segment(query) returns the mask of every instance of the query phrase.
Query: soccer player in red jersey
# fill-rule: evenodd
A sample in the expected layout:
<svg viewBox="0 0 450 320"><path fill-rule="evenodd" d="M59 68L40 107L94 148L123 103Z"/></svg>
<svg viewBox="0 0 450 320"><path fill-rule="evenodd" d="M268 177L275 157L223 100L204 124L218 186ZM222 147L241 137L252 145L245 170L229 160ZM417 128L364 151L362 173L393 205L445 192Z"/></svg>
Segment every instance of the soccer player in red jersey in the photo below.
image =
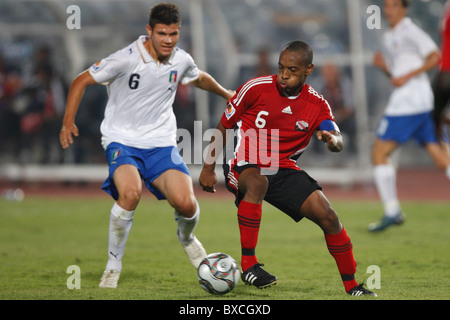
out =
<svg viewBox="0 0 450 320"><path fill-rule="evenodd" d="M351 241L335 212L316 181L296 165L296 160L306 148L313 134L327 145L328 150L339 153L343 148L343 141L327 101L312 88L304 82L314 69L312 62L313 54L311 47L303 41L292 41L284 48L279 57L278 74L252 79L239 88L234 96L228 101L228 105L217 127L222 136L222 146L226 146L228 129L237 128L237 143L233 157L224 165L227 188L236 195L242 254L241 265L243 282L261 288L267 287L277 282L277 278L262 268L256 257L255 250L257 243L261 218L263 199L288 215L297 222L305 217L316 223L324 231L326 243L330 253L336 261L346 292L352 295L377 295L357 283L355 279L356 263L353 254ZM218 180L214 171L217 157L222 150L217 150L216 134L212 139L206 160L198 181L206 192L215 192L214 186Z"/></svg>

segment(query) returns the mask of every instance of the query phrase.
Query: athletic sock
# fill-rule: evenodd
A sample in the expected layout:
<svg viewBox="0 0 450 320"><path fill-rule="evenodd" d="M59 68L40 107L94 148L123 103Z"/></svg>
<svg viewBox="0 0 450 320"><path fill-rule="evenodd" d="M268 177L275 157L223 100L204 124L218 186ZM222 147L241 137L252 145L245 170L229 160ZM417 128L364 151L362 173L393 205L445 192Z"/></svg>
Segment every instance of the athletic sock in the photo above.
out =
<svg viewBox="0 0 450 320"><path fill-rule="evenodd" d="M175 210L174 214L175 218L176 223L177 221L178 227L178 237L180 242L184 244L186 244L190 242L193 238L193 232L198 223L200 216L200 208L198 202L196 203L197 207L196 211L192 217L190 218L185 217Z"/></svg>
<svg viewBox="0 0 450 320"><path fill-rule="evenodd" d="M375 166L374 170L374 174L375 182L379 195L384 206L384 214L389 217L393 217L397 215L401 210L397 195L396 180L396 174L394 166L390 164L380 165Z"/></svg>
<svg viewBox="0 0 450 320"><path fill-rule="evenodd" d="M111 210L109 226L108 260L106 267L107 270L113 269L121 272L122 266L122 260L124 253L127 240L131 227L132 227L134 210L128 211L122 208L115 202Z"/></svg>
<svg viewBox="0 0 450 320"><path fill-rule="evenodd" d="M325 237L328 250L335 260L345 288L346 293L347 292L354 287L358 285L355 279L354 275L356 272L356 262L354 259L352 248L352 243L344 228L343 228L340 233L332 235L330 234L325 234Z"/></svg>
<svg viewBox="0 0 450 320"><path fill-rule="evenodd" d="M450 179L450 165L448 165L445 172L448 179Z"/></svg>
<svg viewBox="0 0 450 320"><path fill-rule="evenodd" d="M240 237L242 253L241 262L242 271L245 271L252 266L257 263L257 259L255 254L255 250L257 243L261 219L262 211L262 204L255 204L247 202L242 200L239 205L238 210L238 221L240 233Z"/></svg>

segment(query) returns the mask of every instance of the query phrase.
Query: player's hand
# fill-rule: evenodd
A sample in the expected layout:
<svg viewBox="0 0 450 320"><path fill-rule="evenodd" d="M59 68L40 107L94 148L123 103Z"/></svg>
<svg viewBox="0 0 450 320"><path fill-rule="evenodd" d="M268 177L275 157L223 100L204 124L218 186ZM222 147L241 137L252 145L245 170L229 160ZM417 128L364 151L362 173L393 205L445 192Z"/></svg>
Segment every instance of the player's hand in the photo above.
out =
<svg viewBox="0 0 450 320"><path fill-rule="evenodd" d="M328 145L329 144L331 144L331 146L335 146L337 144L337 140L329 131L323 130L321 131L317 131L316 134L318 140L322 141Z"/></svg>
<svg viewBox="0 0 450 320"><path fill-rule="evenodd" d="M75 124L72 124L68 125L63 125L60 132L60 138L59 136L61 146L64 149L68 148L70 144L73 144L73 136L79 137L78 136L79 134L77 126Z"/></svg>
<svg viewBox="0 0 450 320"><path fill-rule="evenodd" d="M315 136L319 139L318 140L322 141L327 144L327 146L329 150L334 152L338 152L342 150L342 143L340 143L341 138L337 136L336 136L330 132L325 130L321 130L323 131L317 131Z"/></svg>
<svg viewBox="0 0 450 320"><path fill-rule="evenodd" d="M373 61L372 61L374 66L380 69L389 77L391 77L388 67L383 56L381 52L376 52L373 57Z"/></svg>
<svg viewBox="0 0 450 320"><path fill-rule="evenodd" d="M405 83L409 81L410 77L409 75L405 75L396 78L392 78L391 81L392 85L396 87L400 87L404 85Z"/></svg>
<svg viewBox="0 0 450 320"><path fill-rule="evenodd" d="M386 64L383 56L381 52L375 52L374 56L373 57L373 65L381 69L385 69L386 68Z"/></svg>
<svg viewBox="0 0 450 320"><path fill-rule="evenodd" d="M227 101L231 99L236 93L236 91L234 90L227 90L228 92L228 96L226 98Z"/></svg>
<svg viewBox="0 0 450 320"><path fill-rule="evenodd" d="M213 167L208 167L204 166L200 174L199 179L199 183L204 191L212 193L215 193L216 191L214 187L217 182L217 177Z"/></svg>

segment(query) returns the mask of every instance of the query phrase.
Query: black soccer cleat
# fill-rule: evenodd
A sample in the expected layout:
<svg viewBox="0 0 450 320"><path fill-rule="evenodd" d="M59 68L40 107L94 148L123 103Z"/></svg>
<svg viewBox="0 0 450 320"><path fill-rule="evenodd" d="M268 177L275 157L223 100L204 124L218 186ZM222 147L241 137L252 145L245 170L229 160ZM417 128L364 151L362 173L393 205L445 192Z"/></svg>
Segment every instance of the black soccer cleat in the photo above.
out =
<svg viewBox="0 0 450 320"><path fill-rule="evenodd" d="M250 267L246 271L241 273L241 278L243 282L247 285L253 285L259 289L266 288L272 285L275 285L278 280L276 276L272 275L266 271L262 268L263 264L258 263Z"/></svg>
<svg viewBox="0 0 450 320"><path fill-rule="evenodd" d="M354 296L358 296L367 295L377 297L377 294L364 288L363 285L364 285L363 283L359 285L354 287L347 292L350 295Z"/></svg>

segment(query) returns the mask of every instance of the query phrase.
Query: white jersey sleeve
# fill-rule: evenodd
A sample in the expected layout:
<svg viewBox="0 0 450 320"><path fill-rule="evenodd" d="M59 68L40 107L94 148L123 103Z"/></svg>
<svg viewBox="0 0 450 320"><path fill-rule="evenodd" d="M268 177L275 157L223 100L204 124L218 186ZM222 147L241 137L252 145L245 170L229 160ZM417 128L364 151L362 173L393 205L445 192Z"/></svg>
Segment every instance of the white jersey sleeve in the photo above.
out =
<svg viewBox="0 0 450 320"><path fill-rule="evenodd" d="M89 73L97 83L107 84L121 74L125 74L130 67L130 60L122 53L122 49L105 58L96 63L89 68Z"/></svg>
<svg viewBox="0 0 450 320"><path fill-rule="evenodd" d="M438 50L438 48L436 44L431 37L416 25L414 24L412 28L414 31L411 35L412 41L416 44L417 48L417 49L420 54L424 59L427 58L429 54L430 54L434 51Z"/></svg>
<svg viewBox="0 0 450 320"><path fill-rule="evenodd" d="M184 85L196 80L199 76L199 70L193 59L190 55L186 53L187 58L186 59L189 66L189 67L184 74L181 79L181 83Z"/></svg>

